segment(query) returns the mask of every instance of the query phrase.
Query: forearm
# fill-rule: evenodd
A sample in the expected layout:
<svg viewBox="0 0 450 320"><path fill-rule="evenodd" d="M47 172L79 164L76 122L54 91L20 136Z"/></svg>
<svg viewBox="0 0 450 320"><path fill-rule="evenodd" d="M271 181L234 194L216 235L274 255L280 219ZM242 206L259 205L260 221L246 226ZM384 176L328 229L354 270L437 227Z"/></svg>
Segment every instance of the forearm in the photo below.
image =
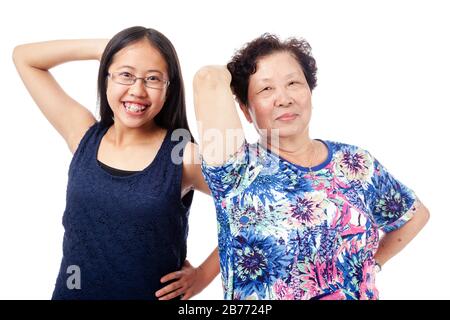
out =
<svg viewBox="0 0 450 320"><path fill-rule="evenodd" d="M198 124L200 140L200 150L204 160L209 164L218 165L226 161L229 155L234 154L241 146L245 139L244 134L233 96L230 86L231 80L231 75L225 66L207 66L199 70L194 78L194 105Z"/></svg>
<svg viewBox="0 0 450 320"><path fill-rule="evenodd" d="M197 119L206 128L210 127L220 129L242 128L234 101L233 95L230 86L231 80L231 76L228 70L222 66L207 66L199 70L194 77L194 103Z"/></svg>
<svg viewBox="0 0 450 320"><path fill-rule="evenodd" d="M218 249L217 246L214 250L208 257L198 268L202 275L201 278L202 283L203 287L205 287L210 283L212 282L215 277L219 274L220 270L219 257Z"/></svg>
<svg viewBox="0 0 450 320"><path fill-rule="evenodd" d="M107 42L107 39L84 39L80 40L57 40L19 45L14 49L13 58L16 64L24 64L28 66L43 70L48 70L58 65L69 61L82 60L99 60Z"/></svg>
<svg viewBox="0 0 450 320"><path fill-rule="evenodd" d="M410 243L413 238L417 235L427 222L429 218L429 213L425 206L420 205L417 210L412 219L407 222L407 223L397 230L386 234L380 242L379 247L374 257L377 262L381 265L385 263L390 259L401 251L406 245Z"/></svg>

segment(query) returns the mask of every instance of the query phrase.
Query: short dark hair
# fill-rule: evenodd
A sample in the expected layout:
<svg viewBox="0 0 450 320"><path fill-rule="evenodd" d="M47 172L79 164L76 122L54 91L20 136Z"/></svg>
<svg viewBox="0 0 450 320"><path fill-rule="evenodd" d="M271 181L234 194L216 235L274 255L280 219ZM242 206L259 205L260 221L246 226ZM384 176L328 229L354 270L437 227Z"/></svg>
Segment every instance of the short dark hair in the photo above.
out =
<svg viewBox="0 0 450 320"><path fill-rule="evenodd" d="M317 71L316 62L311 53L311 47L305 39L290 38L285 41L281 41L277 36L269 33L266 33L246 44L240 49L235 54L227 65L227 67L232 76L231 87L239 103L246 105L248 104L248 88L250 76L256 72L257 63L259 59L277 52L289 52L295 57L303 71L309 87L311 91L316 87L317 81L316 75Z"/></svg>
<svg viewBox="0 0 450 320"><path fill-rule="evenodd" d="M100 109L100 123L105 126L110 127L114 122L113 113L108 103L106 94L108 70L112 62L114 55L120 50L131 44L135 43L143 39L147 39L161 54L167 63L170 84L166 96L166 100L162 109L155 117L155 123L161 127L168 129L175 129L182 128L188 130L192 137L187 121L184 85L178 57L174 47L168 38L158 31L153 29L140 26L135 26L123 30L118 33L110 40L106 46L101 59L98 76L98 97Z"/></svg>

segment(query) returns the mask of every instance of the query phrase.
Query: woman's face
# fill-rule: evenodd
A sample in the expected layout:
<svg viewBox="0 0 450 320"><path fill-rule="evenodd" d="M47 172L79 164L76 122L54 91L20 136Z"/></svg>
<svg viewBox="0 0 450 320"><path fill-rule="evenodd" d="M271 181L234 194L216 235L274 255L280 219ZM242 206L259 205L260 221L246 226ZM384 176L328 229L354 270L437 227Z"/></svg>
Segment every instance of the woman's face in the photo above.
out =
<svg viewBox="0 0 450 320"><path fill-rule="evenodd" d="M165 101L167 86L164 85L163 88L150 88L146 87L143 79L138 79L134 84L126 85L116 82L131 77L146 78L149 86L151 82L161 80L161 81L168 80L167 64L165 60L158 50L151 45L148 40L143 39L124 48L117 52L114 56L108 71L110 75L115 74L115 78L108 77L107 90L107 96L108 102L114 114L114 122L119 122L123 125L130 128L137 128L150 123L163 107Z"/></svg>
<svg viewBox="0 0 450 320"><path fill-rule="evenodd" d="M260 58L257 64L257 72L253 74L249 77L248 106L240 106L249 122L253 122L260 135L264 136L279 133L279 139L291 137L295 135L301 137L308 134L308 128L311 115L311 92L303 72L298 61L288 52L277 52L267 56Z"/></svg>

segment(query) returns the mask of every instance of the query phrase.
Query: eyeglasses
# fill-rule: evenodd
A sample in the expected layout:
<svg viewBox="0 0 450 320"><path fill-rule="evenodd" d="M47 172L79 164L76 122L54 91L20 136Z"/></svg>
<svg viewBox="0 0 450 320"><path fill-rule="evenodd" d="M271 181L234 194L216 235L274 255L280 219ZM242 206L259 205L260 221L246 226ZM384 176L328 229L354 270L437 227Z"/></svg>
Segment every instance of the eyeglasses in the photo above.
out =
<svg viewBox="0 0 450 320"><path fill-rule="evenodd" d="M169 80L166 80L161 77L157 75L152 75L145 77L138 77L128 72L115 72L113 73L108 73L108 76L116 83L130 86L136 83L137 80L139 79L143 80L145 87L150 88L157 89L161 90L169 86L170 82Z"/></svg>

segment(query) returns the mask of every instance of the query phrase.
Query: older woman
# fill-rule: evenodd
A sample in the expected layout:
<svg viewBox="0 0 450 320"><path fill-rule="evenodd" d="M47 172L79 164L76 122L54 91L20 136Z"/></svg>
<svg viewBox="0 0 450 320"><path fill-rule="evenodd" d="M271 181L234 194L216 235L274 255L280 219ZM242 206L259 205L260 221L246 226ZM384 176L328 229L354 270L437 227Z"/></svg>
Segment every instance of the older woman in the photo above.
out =
<svg viewBox="0 0 450 320"><path fill-rule="evenodd" d="M194 84L196 114L201 126L200 138L203 161L203 172L214 197L218 217L220 262L226 299L378 299L378 292L375 285L375 277L381 266L407 245L428 221L429 213L414 192L396 179L367 151L352 145L309 138L309 126L311 115L311 92L316 85L316 64L309 45L305 40L293 39L284 42L272 35L266 34L245 45L232 59L226 67L204 67L195 75ZM248 122L253 123L260 136L259 144L248 144L245 138L233 99L233 92ZM385 233L380 241L379 230Z"/></svg>

